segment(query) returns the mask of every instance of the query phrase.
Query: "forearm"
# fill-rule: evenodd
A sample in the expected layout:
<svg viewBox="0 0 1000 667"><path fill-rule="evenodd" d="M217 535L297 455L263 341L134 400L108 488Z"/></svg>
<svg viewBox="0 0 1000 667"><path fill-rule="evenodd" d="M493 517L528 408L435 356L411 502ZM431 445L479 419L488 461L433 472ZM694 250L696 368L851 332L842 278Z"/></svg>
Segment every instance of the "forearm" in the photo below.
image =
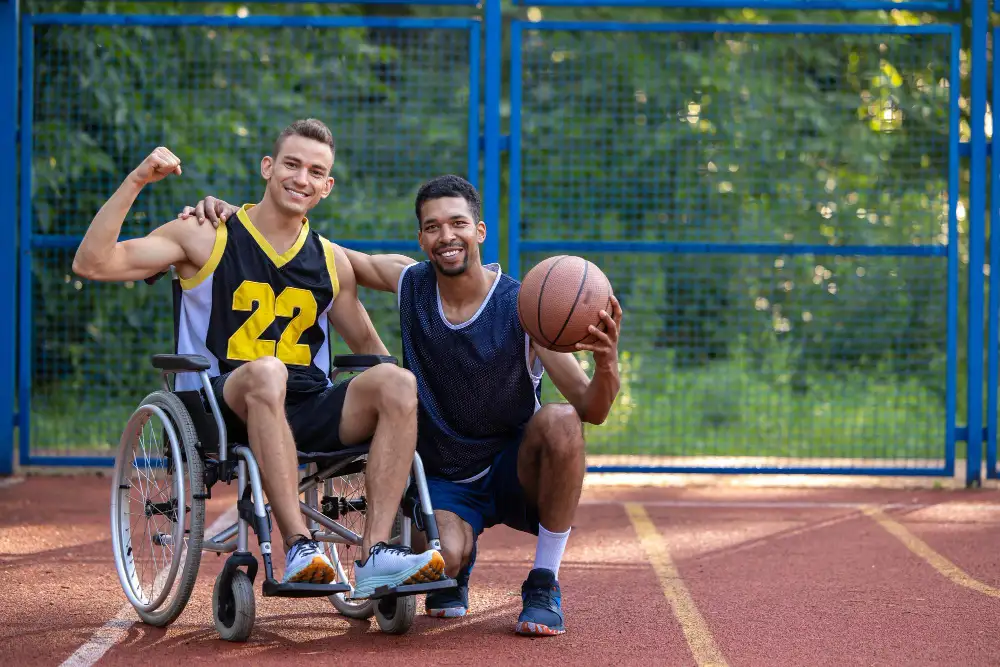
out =
<svg viewBox="0 0 1000 667"><path fill-rule="evenodd" d="M363 317L367 330L362 337L358 345L359 349L354 351L359 354L364 354L389 355L388 349L381 340L368 314L366 309L362 308Z"/></svg>
<svg viewBox="0 0 1000 667"><path fill-rule="evenodd" d="M143 187L131 175L121 185L111 198L103 205L91 223L74 257L73 268L74 273L86 277L97 276L102 265L109 263L115 252L122 225L126 216Z"/></svg>
<svg viewBox="0 0 1000 667"><path fill-rule="evenodd" d="M597 425L603 423L606 419L616 398L620 388L620 378L616 367L603 369L599 367L590 382L580 402L579 410L581 418L585 422Z"/></svg>
<svg viewBox="0 0 1000 667"><path fill-rule="evenodd" d="M349 295L341 294L335 303L330 315L331 324L354 354L366 354L389 355L388 351L373 324L367 311L352 291Z"/></svg>

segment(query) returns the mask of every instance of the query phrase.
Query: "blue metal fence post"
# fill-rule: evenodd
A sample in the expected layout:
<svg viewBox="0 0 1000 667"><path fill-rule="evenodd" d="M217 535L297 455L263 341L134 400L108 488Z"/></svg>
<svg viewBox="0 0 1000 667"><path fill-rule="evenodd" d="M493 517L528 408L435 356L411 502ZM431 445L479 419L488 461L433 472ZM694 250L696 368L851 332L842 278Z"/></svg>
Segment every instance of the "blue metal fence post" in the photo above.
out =
<svg viewBox="0 0 1000 667"><path fill-rule="evenodd" d="M484 133L485 155L483 196L484 200L484 218L487 225L487 236L483 249L484 262L499 262L501 164L500 153L500 101L502 81L502 21L501 0L485 0L485 129Z"/></svg>
<svg viewBox="0 0 1000 667"><path fill-rule="evenodd" d="M998 419L998 381L1000 377L998 340L1000 324L1000 271L994 269L1000 259L1000 234L995 229L991 229L989 241L989 256L990 266L987 326L987 355L986 359L987 377L986 412L986 478L996 479L998 475L997 465L998 461L997 451L998 441L997 433ZM990 187L991 197L990 218L991 224L998 219L997 214L1000 207L1000 164L991 154L991 176ZM994 67L992 72L993 82L993 106L995 110L1000 94L1000 68ZM1000 36L1000 29L993 28L994 44Z"/></svg>
<svg viewBox="0 0 1000 667"><path fill-rule="evenodd" d="M511 109L509 153L508 259L508 274L521 278L521 251L520 247L521 235L521 140L522 72L521 56L522 42L522 24L516 21L512 23L510 35L511 52L510 61L511 72L510 77L510 105Z"/></svg>
<svg viewBox="0 0 1000 667"><path fill-rule="evenodd" d="M17 260L17 165L18 17L18 0L0 0L0 81L6 81L7 94L0 96L0 207L0 220L5 220L3 240L0 244L0 310L8 319L8 326L0 327L0 476L13 473L14 455L14 402L16 329L9 323L15 319L16 310Z"/></svg>
<svg viewBox="0 0 1000 667"><path fill-rule="evenodd" d="M966 486L980 484L983 451L982 426L983 394L983 340L985 221L986 154L985 131L986 79L987 73L986 41L988 26L988 0L972 0L971 117L971 150L969 204L969 269L968 355L967 456ZM958 202L949 202L953 208Z"/></svg>

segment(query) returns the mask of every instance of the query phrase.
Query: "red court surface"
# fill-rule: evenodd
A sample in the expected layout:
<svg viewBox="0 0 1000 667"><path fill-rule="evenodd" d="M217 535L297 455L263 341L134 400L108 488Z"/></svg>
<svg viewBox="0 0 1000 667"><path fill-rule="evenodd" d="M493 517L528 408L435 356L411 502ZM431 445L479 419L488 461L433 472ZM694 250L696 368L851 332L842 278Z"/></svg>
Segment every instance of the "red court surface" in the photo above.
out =
<svg viewBox="0 0 1000 667"><path fill-rule="evenodd" d="M340 616L325 599L301 600L263 598L257 581L257 622L249 643L236 645L219 640L212 624L211 590L224 557L205 553L193 597L175 625L163 630L140 624L121 591L114 569L109 536L109 479L93 475L30 477L16 484L0 480L0 653L3 665L338 664L374 659L381 665L843 665L1000 665L1000 491L980 490L766 486L727 483L665 487L588 484L560 574L569 633L556 638L525 639L511 632L520 608L519 587L533 559L534 538L499 527L484 534L471 586L471 613L462 620L438 620L419 615L407 636L384 636L373 622L352 621ZM233 493L224 486L214 488L206 525L232 506Z"/></svg>

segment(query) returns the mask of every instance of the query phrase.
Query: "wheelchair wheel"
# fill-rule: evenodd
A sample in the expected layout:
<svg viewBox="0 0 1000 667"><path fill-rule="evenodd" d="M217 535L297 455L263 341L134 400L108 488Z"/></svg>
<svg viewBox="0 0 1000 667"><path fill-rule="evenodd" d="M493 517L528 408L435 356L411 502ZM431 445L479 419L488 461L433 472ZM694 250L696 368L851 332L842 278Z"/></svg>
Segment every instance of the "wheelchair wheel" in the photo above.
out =
<svg viewBox="0 0 1000 667"><path fill-rule="evenodd" d="M174 621L182 612L190 597L200 566L205 515L203 462L196 448L197 437L193 423L182 402L170 392L158 391L145 397L126 424L117 452L112 484L111 517L112 539L116 568L124 593L143 621L162 628Z"/></svg>
<svg viewBox="0 0 1000 667"><path fill-rule="evenodd" d="M366 515L364 472L328 479L324 484L324 494L328 497L336 498L343 511L336 521L359 536L363 535ZM331 559L337 572L337 582L354 586L354 561L360 558L361 544L334 543L326 545ZM337 593L328 597L336 610L345 616L356 619L370 619L374 613L374 602L370 600L355 600L350 598L348 593Z"/></svg>
<svg viewBox="0 0 1000 667"><path fill-rule="evenodd" d="M250 637L255 621L255 600L253 586L247 574L241 570L235 570L228 586L223 585L223 572L217 577L213 593L213 616L216 629L223 640L235 642L244 642Z"/></svg>
<svg viewBox="0 0 1000 667"><path fill-rule="evenodd" d="M410 595L401 597L380 599L375 607L375 616L381 630L388 634L403 634L407 632L413 623L416 611L416 596Z"/></svg>
<svg viewBox="0 0 1000 667"><path fill-rule="evenodd" d="M338 522L359 536L364 534L366 513L365 496L365 481L363 472L330 479L325 482L325 496L339 498L340 505L348 510L339 517ZM329 554L337 572L337 581L353 586L354 580L354 562L362 557L360 544L335 543L327 545ZM331 602L338 612L348 617L362 620L371 618L375 613L375 601L367 599L352 600L349 593L338 593L329 597ZM399 509L394 521L390 539L393 544L401 542L403 514Z"/></svg>

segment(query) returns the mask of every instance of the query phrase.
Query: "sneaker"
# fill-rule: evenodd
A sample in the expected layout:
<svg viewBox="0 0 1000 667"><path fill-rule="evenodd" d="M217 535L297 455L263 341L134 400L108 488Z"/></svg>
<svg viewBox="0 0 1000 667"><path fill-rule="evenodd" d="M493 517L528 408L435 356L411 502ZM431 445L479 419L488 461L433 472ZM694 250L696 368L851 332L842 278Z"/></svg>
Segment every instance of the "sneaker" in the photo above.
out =
<svg viewBox="0 0 1000 667"><path fill-rule="evenodd" d="M477 541L473 547L468 564L460 570L456 578L457 587L428 593L425 599L425 610L427 615L438 618L453 618L465 616L468 611L468 595L469 581L476 557L477 551Z"/></svg>
<svg viewBox="0 0 1000 667"><path fill-rule="evenodd" d="M532 636L551 636L565 633L563 622L563 613L561 609L561 594L559 585L552 571L545 569L533 569L529 574L527 579L522 585L522 593L523 609L519 617L515 630L517 634Z"/></svg>
<svg viewBox="0 0 1000 667"><path fill-rule="evenodd" d="M334 580L336 572L333 566L317 542L303 537L293 544L287 553L284 574L283 583L302 583L329 584Z"/></svg>
<svg viewBox="0 0 1000 667"><path fill-rule="evenodd" d="M403 585L433 582L444 578L444 560L437 550L429 550L415 555L409 547L390 545L380 542L371 547L367 561L363 564L356 560L354 565L355 585L353 599L369 598L377 588L384 586L394 587Z"/></svg>

